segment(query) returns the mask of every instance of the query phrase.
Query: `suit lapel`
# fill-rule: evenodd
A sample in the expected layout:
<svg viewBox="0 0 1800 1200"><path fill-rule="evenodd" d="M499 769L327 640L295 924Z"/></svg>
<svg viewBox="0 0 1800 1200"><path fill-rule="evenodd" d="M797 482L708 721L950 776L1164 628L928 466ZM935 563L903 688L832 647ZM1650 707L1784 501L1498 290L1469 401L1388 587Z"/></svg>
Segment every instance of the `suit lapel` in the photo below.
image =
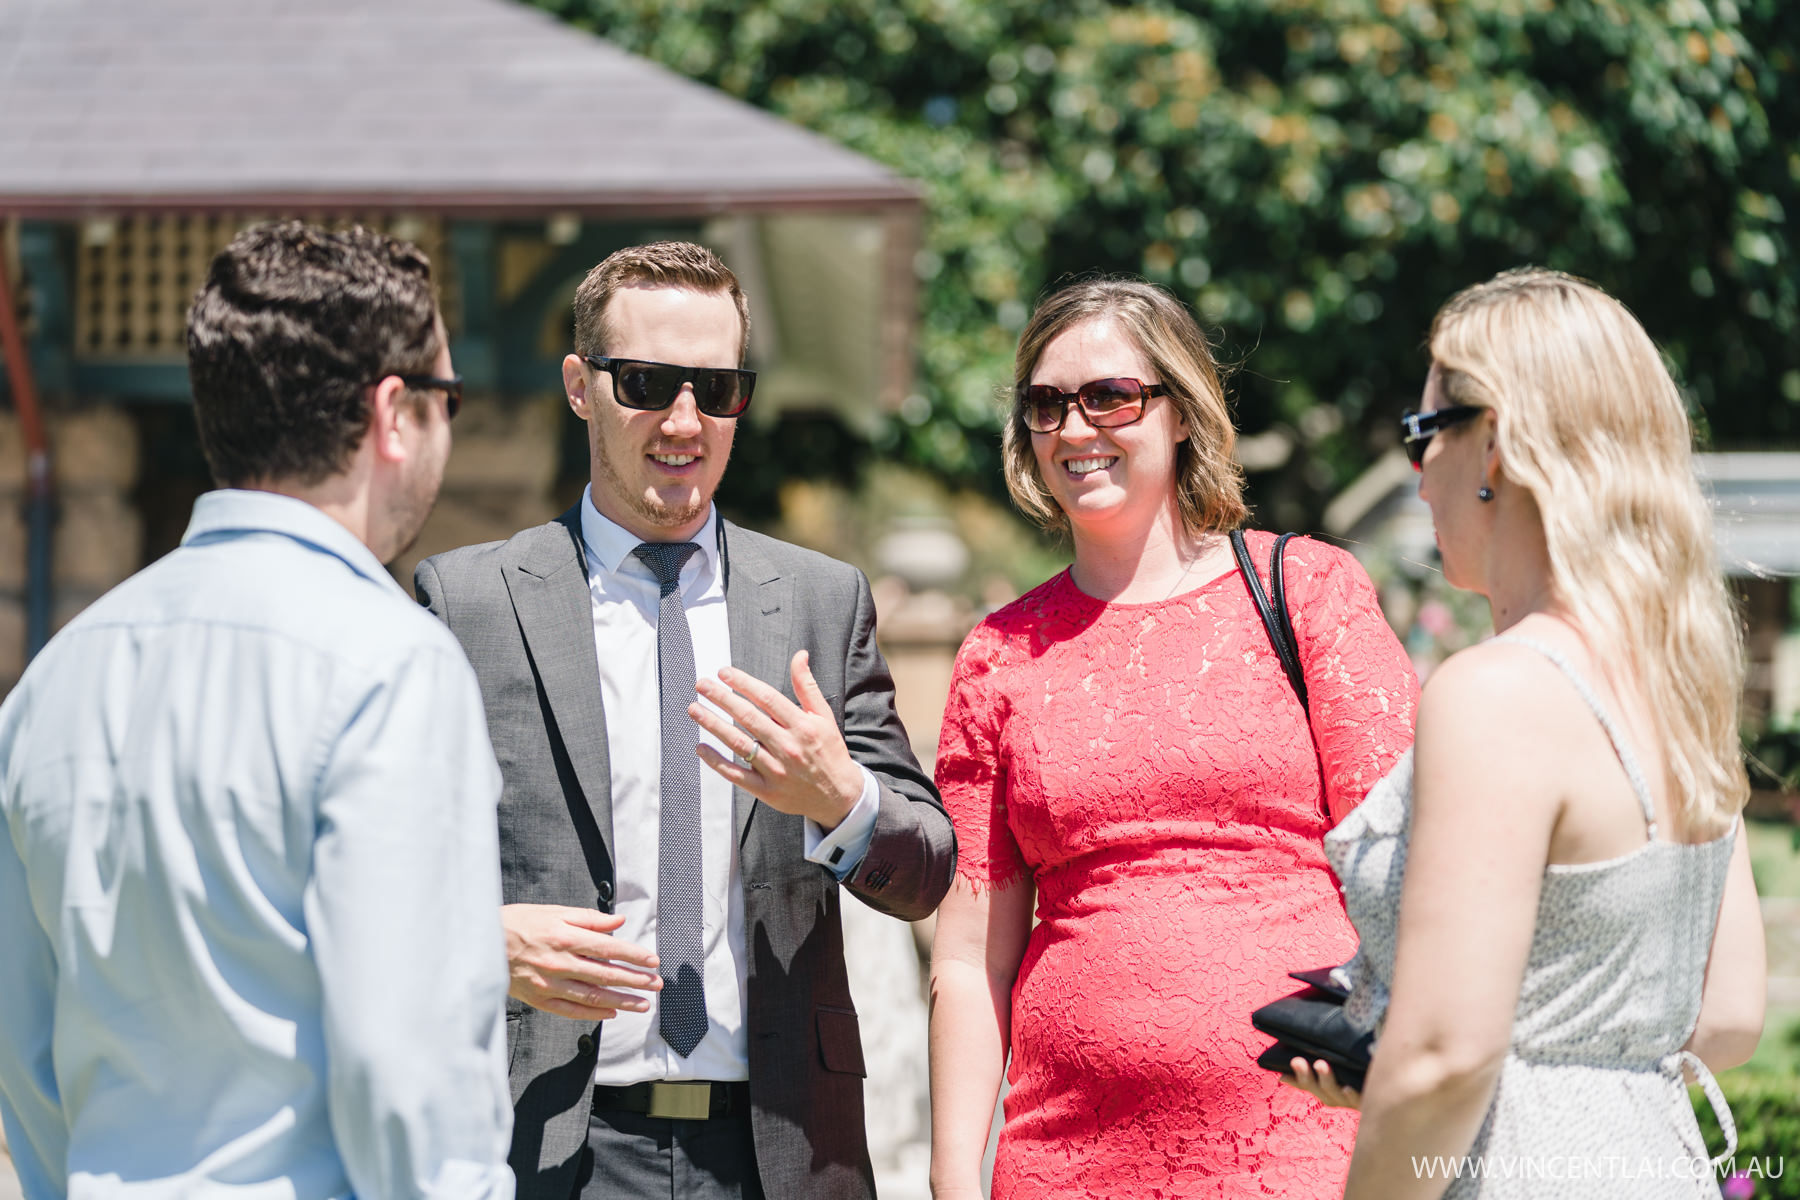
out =
<svg viewBox="0 0 1800 1200"><path fill-rule="evenodd" d="M579 505L543 528L539 537L522 547L516 558L504 566L505 578L519 624L559 733L603 841L609 863L616 863L610 800L610 768L596 650L590 590L581 543Z"/></svg>
<svg viewBox="0 0 1800 1200"><path fill-rule="evenodd" d="M733 665L786 693L792 692L788 664L794 649L790 635L792 618L790 601L791 583L737 526L722 521L722 543L726 568L726 603ZM742 789L734 789L734 816L740 846L744 840L757 802Z"/></svg>

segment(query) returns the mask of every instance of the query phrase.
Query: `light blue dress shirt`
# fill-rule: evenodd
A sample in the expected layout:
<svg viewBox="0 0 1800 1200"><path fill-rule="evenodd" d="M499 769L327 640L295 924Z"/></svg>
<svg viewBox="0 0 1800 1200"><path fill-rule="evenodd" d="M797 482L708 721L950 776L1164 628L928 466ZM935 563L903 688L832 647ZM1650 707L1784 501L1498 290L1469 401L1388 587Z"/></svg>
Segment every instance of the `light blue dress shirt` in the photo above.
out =
<svg viewBox="0 0 1800 1200"><path fill-rule="evenodd" d="M0 1111L26 1196L291 1198L512 1197L503 1005L508 981L501 930L496 808L501 787L474 674L450 632L410 600L360 541L311 504L267 493L223 490L200 498L181 547L102 598L51 641L0 710Z"/></svg>

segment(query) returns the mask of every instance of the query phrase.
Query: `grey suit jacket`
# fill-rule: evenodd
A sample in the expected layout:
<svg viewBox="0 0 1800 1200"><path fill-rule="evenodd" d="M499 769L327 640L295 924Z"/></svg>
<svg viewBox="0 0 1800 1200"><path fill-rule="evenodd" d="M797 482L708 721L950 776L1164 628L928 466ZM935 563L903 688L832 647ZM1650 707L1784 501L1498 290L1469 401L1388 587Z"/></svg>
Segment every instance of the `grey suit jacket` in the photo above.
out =
<svg viewBox="0 0 1800 1200"><path fill-rule="evenodd" d="M419 598L457 635L476 670L504 783L499 813L504 899L611 910L615 877L608 749L578 508L506 540L457 550L420 562L414 579ZM864 1130L862 1047L846 974L836 877L803 857L803 820L767 807L740 789L734 793L749 956L747 1022L753 1128L761 1182L770 1197L858 1198L875 1194ZM725 523L726 604L733 664L793 696L787 663L803 647L854 756L880 783L876 830L864 860L843 885L876 910L907 920L933 911L951 884L955 838L938 794L914 758L894 706L892 679L876 646L873 602L864 576L848 565ZM522 1200L570 1197L591 1107L591 1078L603 1025L571 1021L509 999L507 1021L515 1126L511 1158Z"/></svg>

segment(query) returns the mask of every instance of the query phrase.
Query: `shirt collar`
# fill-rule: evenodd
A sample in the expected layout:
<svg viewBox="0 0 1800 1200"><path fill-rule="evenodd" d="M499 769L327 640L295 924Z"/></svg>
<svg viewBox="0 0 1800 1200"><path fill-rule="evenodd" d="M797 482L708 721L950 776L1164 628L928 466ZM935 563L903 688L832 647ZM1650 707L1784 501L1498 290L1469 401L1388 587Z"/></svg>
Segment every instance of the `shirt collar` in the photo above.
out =
<svg viewBox="0 0 1800 1200"><path fill-rule="evenodd" d="M386 586L404 596L405 591L368 548L344 526L311 503L274 492L238 489L222 489L202 494L195 503L190 522L182 538L183 547L222 534L263 532L280 534L338 558L358 574Z"/></svg>
<svg viewBox="0 0 1800 1200"><path fill-rule="evenodd" d="M590 569L597 568L609 574L617 574L642 540L600 513L593 504L591 483L584 490L580 507L582 535L589 555ZM719 544L716 506L709 506L706 522L691 540L699 546L699 552L691 561L699 563L699 575L718 576ZM649 565L640 563L644 576L650 577Z"/></svg>

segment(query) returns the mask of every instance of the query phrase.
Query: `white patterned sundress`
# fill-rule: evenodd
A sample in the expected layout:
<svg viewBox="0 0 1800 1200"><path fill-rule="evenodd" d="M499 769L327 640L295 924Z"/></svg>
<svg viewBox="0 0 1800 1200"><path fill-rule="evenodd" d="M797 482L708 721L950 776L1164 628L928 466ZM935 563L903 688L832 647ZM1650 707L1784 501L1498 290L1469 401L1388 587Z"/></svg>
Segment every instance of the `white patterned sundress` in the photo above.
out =
<svg viewBox="0 0 1800 1200"><path fill-rule="evenodd" d="M1453 1178L1445 1197L1653 1200L1720 1196L1714 1165L1736 1151L1735 1127L1715 1080L1698 1058L1682 1049L1697 1021L1708 958L1738 824L1717 840L1693 845L1659 841L1651 798L1638 763L1588 684L1556 650L1523 637L1499 637L1542 653L1565 673L1606 730L1644 811L1649 840L1632 853L1596 863L1547 864L1509 1048L1490 1109L1465 1159L1414 1165ZM1337 971L1351 990L1345 1013L1359 1028L1378 1030L1387 1007L1413 802L1413 758L1410 750L1357 808L1325 837L1326 853L1343 886L1348 914L1362 941L1357 956ZM1682 1077L1684 1064L1701 1083L1730 1145L1718 1161L1708 1159Z"/></svg>

